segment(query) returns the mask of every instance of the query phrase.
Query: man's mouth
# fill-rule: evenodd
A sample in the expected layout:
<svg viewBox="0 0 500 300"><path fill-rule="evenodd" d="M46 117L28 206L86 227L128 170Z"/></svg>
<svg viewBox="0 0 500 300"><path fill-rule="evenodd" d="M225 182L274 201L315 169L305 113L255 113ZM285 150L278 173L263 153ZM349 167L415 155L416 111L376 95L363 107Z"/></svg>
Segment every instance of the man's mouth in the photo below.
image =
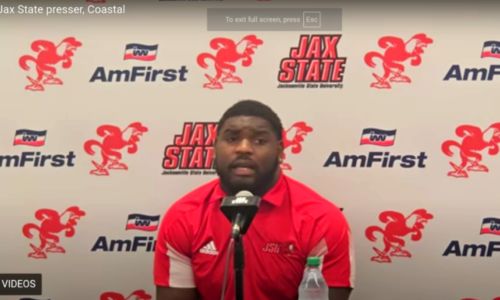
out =
<svg viewBox="0 0 500 300"><path fill-rule="evenodd" d="M256 167L254 162L249 160L245 160L247 161L237 161L231 164L231 169L233 173L234 174L240 176L249 176L255 174L255 171Z"/></svg>
<svg viewBox="0 0 500 300"><path fill-rule="evenodd" d="M234 174L238 176L250 176L254 174L256 172L253 169L244 167L237 167L232 169Z"/></svg>

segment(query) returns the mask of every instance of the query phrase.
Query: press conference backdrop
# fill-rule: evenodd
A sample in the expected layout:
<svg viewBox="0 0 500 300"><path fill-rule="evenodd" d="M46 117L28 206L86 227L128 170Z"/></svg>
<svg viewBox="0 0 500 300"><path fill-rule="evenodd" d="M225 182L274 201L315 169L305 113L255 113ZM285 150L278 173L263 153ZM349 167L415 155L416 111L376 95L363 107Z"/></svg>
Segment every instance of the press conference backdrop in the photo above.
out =
<svg viewBox="0 0 500 300"><path fill-rule="evenodd" d="M79 1L2 2L0 13L2 108L0 112L0 240L0 273L42 273L43 284L41 295L0 296L0 299L154 299L152 265L154 242L161 216L176 199L213 177L213 145L217 121L224 110L240 99L257 99L271 106L280 116L285 127L283 172L307 184L339 206L350 222L356 255L354 300L401 299L491 300L500 297L498 278L500 262L500 199L497 186L500 178L500 35L499 4L492 1L413 3L385 2L275 1Z"/></svg>

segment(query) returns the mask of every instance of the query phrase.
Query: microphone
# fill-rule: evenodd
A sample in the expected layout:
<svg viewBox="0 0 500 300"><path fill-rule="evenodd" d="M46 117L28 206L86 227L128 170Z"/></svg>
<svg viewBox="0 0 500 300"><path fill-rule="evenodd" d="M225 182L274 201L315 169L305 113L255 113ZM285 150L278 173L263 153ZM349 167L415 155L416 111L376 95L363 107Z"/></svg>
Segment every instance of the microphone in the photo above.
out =
<svg viewBox="0 0 500 300"><path fill-rule="evenodd" d="M236 196L228 196L223 199L220 208L224 215L231 221L232 225L232 236L236 237L240 234L242 235L246 233L260 205L261 197L255 196L249 191L244 190L237 193Z"/></svg>

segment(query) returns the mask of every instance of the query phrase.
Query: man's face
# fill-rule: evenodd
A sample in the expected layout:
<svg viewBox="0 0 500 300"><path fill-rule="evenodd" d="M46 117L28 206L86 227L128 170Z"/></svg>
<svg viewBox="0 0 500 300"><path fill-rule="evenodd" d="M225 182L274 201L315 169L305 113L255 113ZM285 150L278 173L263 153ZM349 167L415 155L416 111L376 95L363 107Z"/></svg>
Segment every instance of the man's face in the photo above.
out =
<svg viewBox="0 0 500 300"><path fill-rule="evenodd" d="M268 121L262 118L253 116L237 116L226 119L220 130L215 145L215 167L221 181L223 187L227 193L233 195L242 190L248 190L257 195L262 195L277 181L279 174L279 159L283 149L280 141L275 135L272 127Z"/></svg>

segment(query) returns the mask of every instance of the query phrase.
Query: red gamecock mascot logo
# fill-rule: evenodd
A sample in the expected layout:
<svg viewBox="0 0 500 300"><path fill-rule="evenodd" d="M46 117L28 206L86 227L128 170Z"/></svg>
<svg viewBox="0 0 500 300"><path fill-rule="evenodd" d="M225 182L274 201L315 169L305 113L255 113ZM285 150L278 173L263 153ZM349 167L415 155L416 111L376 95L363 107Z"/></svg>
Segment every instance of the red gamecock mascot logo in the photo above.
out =
<svg viewBox="0 0 500 300"><path fill-rule="evenodd" d="M222 89L223 87L222 83L241 83L243 82L241 78L234 74L236 71L235 63L241 60L241 65L247 67L251 65L253 61L251 56L253 55L257 47L263 44L263 41L254 35L247 35L237 42L227 38L220 37L212 39L209 46L216 51L215 55L208 53L202 53L198 55L197 60L198 65L205 69L208 68L207 59L213 60L216 73L214 77L206 73L205 76L209 81L203 85L204 88L213 89Z"/></svg>
<svg viewBox="0 0 500 300"><path fill-rule="evenodd" d="M72 66L72 58L76 49L82 45L82 43L73 37L67 37L58 44L56 46L53 42L45 40L40 40L34 41L31 45L31 49L37 53L36 57L29 55L24 55L19 58L19 64L22 69L26 71L31 70L27 62L32 62L36 67L37 76L36 79L29 76L26 76L31 83L25 87L26 90L37 91L44 91L44 84L51 85L61 85L64 83L60 78L56 77L57 70L54 66L59 63L62 63L62 68L67 69Z"/></svg>
<svg viewBox="0 0 500 300"><path fill-rule="evenodd" d="M23 232L24 236L30 239L34 237L31 231L37 231L40 244L36 247L33 243L29 243L34 252L29 253L28 257L39 259L47 259L47 253L66 253L65 249L59 245L60 237L59 239L58 234L64 231L66 237L70 237L74 236L76 223L83 216L85 216L85 212L77 206L71 206L62 213L60 215L57 211L50 209L40 209L34 214L37 220L41 221L40 226L33 223L28 223L23 226Z"/></svg>
<svg viewBox="0 0 500 300"><path fill-rule="evenodd" d="M412 79L403 73L406 67L402 64L409 59L412 66L419 66L422 60L421 56L423 53L423 49L434 41L424 33L420 33L415 35L406 42L401 39L401 38L393 36L385 36L379 39L378 44L381 48L385 50L383 54L375 51L368 52L364 58L365 63L371 68L375 68L374 58L378 58L382 60L382 64L384 72L385 73L381 76L374 73L372 75L375 77L376 81L371 83L370 87L381 89L390 89L391 87L390 82L397 82L410 83Z"/></svg>
<svg viewBox="0 0 500 300"><path fill-rule="evenodd" d="M461 161L460 165L450 162L453 169L452 171L448 172L448 176L460 178L467 178L468 174L467 171L480 172L489 172L489 168L481 163L483 157L481 152L487 149L489 155L495 155L499 153L500 133L500 123L494 123L485 130L483 132L479 127L472 125L462 125L456 128L455 132L458 137L462 138L461 142L450 140L445 141L441 147L443 153L448 156L453 156L452 147L458 148Z"/></svg>
<svg viewBox="0 0 500 300"><path fill-rule="evenodd" d="M396 257L410 257L412 256L410 252L404 248L406 241L402 238L410 234L411 234L411 240L416 241L420 240L422 237L422 231L428 220L433 219L433 215L429 213L424 209L418 209L414 211L407 217L400 213L395 211L387 211L380 213L379 218L381 222L386 223L385 228L382 228L378 226L369 226L365 231L365 236L371 241L376 241L375 233L377 232L381 233L383 237L384 249L382 250L373 247L373 249L378 255L371 257L371 261L382 263L391 263L391 256Z"/></svg>
<svg viewBox="0 0 500 300"><path fill-rule="evenodd" d="M302 143L305 137L309 133L313 131L313 127L308 126L305 122L302 121L294 123L289 129L283 131L282 137L283 141L283 146L284 150L281 159L281 168L284 170L291 170L292 166L284 161L286 158L286 150L289 148L292 154L299 154L302 150Z"/></svg>
<svg viewBox="0 0 500 300"><path fill-rule="evenodd" d="M115 292L105 292L100 295L100 300L151 300L152 298L153 297L144 290L136 290L126 297L119 293Z"/></svg>
<svg viewBox="0 0 500 300"><path fill-rule="evenodd" d="M111 169L116 170L128 170L128 166L122 162L122 153L120 152L123 148L127 148L127 151L130 155L136 153L138 149L138 143L142 134L148 131L148 128L144 126L139 122L132 123L122 130L118 127L113 125L103 125L97 128L97 134L102 137L102 141L94 140L89 140L84 143L84 148L85 152L91 155L95 154L94 148L98 148L100 150L101 162L92 161L95 169L91 170L89 174L100 176L108 176Z"/></svg>

